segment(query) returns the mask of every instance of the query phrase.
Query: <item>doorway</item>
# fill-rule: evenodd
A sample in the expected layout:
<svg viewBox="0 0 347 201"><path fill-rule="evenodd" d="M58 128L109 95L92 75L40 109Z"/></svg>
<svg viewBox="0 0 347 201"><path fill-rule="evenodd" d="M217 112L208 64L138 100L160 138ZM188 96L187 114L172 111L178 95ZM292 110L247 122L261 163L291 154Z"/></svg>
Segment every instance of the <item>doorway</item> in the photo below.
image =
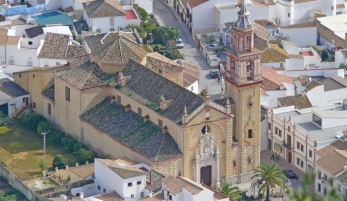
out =
<svg viewBox="0 0 347 201"><path fill-rule="evenodd" d="M272 140L270 139L268 139L268 150L272 150Z"/></svg>
<svg viewBox="0 0 347 201"><path fill-rule="evenodd" d="M24 102L27 107L29 103L29 98L28 97L24 97L26 98L23 98L23 102Z"/></svg>
<svg viewBox="0 0 347 201"><path fill-rule="evenodd" d="M292 155L291 151L287 151L288 154L286 155L288 155L287 159L289 163L292 163Z"/></svg>
<svg viewBox="0 0 347 201"><path fill-rule="evenodd" d="M201 167L200 175L201 181L199 182L203 183L202 182L206 185L211 186L212 182L212 167L210 164L209 166Z"/></svg>

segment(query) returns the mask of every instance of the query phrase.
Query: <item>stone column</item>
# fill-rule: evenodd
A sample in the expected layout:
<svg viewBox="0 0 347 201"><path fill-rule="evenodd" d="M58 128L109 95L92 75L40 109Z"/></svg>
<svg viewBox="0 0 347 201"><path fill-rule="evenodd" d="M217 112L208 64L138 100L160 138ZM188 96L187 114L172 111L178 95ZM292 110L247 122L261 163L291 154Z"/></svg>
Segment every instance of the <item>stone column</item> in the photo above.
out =
<svg viewBox="0 0 347 201"><path fill-rule="evenodd" d="M218 146L217 144L216 153L216 185L219 186L220 186L220 166L219 168L220 164L220 160L221 154L219 150Z"/></svg>
<svg viewBox="0 0 347 201"><path fill-rule="evenodd" d="M200 183L200 157L198 152L196 149L196 158L195 173L195 178L197 183Z"/></svg>

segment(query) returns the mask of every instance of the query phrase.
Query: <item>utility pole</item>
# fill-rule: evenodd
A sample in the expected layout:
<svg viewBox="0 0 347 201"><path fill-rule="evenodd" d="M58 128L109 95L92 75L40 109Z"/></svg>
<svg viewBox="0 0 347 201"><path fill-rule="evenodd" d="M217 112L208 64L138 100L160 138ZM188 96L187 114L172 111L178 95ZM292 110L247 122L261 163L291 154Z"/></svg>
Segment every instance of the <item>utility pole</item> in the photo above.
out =
<svg viewBox="0 0 347 201"><path fill-rule="evenodd" d="M46 168L46 134L48 134L48 132L45 132L40 134L43 135L44 139L43 145L44 147L44 162L43 167L44 165L43 169L45 172Z"/></svg>

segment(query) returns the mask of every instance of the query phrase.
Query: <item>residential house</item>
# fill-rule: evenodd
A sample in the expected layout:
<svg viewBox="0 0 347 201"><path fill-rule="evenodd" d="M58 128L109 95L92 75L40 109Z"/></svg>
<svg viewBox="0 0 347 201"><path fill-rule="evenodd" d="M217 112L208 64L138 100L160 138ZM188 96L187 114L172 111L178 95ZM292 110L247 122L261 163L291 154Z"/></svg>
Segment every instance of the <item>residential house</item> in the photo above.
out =
<svg viewBox="0 0 347 201"><path fill-rule="evenodd" d="M83 3L84 11L83 17L86 22L90 28L93 32L106 33L110 31L114 31L119 28L123 29L127 27L128 25L132 24L136 25L140 25L141 20L134 9L132 5L122 6L119 1L109 0L100 0L96 1L87 1Z"/></svg>
<svg viewBox="0 0 347 201"><path fill-rule="evenodd" d="M266 116L266 128L262 136L266 138L266 147L281 157L287 162L294 165L301 170L305 172L309 172L314 170L316 160L316 153L324 147L339 140L336 136L347 129L346 113L347 111L341 104L335 104L326 106L310 108L306 108L309 103L302 98L299 101L297 96L296 103L296 107L292 106L286 106L276 109L268 109Z"/></svg>
<svg viewBox="0 0 347 201"><path fill-rule="evenodd" d="M347 154L346 152L347 148L347 144L344 134L337 137L343 138L342 139L324 147L316 152L315 173L316 178L315 179L315 190L316 194L322 196L326 194L329 190L328 188L332 187L337 190L336 192L339 197L346 196L346 182L345 177L346 179L347 161ZM333 179L333 183L331 187L328 183L328 179Z"/></svg>
<svg viewBox="0 0 347 201"><path fill-rule="evenodd" d="M90 180L94 178L94 164L78 165L78 163L76 163L76 167L70 167L69 170L69 175L70 183L73 183L77 181L84 180Z"/></svg>
<svg viewBox="0 0 347 201"><path fill-rule="evenodd" d="M288 76L279 74L272 68L266 67L261 67L262 79L263 77L262 86L262 90L264 90L264 92L261 96L261 103L263 106L272 107L278 107L279 105L279 98L287 97L288 96L293 95L295 94L294 85L292 78Z"/></svg>
<svg viewBox="0 0 347 201"><path fill-rule="evenodd" d="M26 91L20 86L19 85L8 78L1 78L0 81L0 111L4 114L10 116L11 118L13 114L16 114L16 112L29 104L30 100L29 93Z"/></svg>
<svg viewBox="0 0 347 201"><path fill-rule="evenodd" d="M334 47L336 47L347 48L347 23L346 25L347 19L347 14L342 14L340 15L323 17L319 18L316 19L316 23L318 34L318 44L320 45L324 45L328 48L330 49Z"/></svg>

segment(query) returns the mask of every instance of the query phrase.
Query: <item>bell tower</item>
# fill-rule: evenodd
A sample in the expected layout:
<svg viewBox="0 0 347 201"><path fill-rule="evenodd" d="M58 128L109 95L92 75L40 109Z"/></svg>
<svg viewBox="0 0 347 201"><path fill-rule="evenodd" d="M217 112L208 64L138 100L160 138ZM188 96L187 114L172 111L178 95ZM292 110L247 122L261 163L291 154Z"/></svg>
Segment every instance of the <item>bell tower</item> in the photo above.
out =
<svg viewBox="0 0 347 201"><path fill-rule="evenodd" d="M242 0L241 3L237 21L233 23L231 29L233 42L232 42L231 46L226 48L227 56L227 62L226 71L223 75L225 80L225 95L232 98L234 100L236 108L234 122L233 138L237 140L237 148L234 148L235 160L239 166L237 166L237 174L242 176L238 178L243 181L247 180L251 177L253 168L260 164L260 114L261 110L260 101L260 88L261 84L260 59L261 52L254 47L254 27L253 22L249 19L250 14L244 1Z"/></svg>

